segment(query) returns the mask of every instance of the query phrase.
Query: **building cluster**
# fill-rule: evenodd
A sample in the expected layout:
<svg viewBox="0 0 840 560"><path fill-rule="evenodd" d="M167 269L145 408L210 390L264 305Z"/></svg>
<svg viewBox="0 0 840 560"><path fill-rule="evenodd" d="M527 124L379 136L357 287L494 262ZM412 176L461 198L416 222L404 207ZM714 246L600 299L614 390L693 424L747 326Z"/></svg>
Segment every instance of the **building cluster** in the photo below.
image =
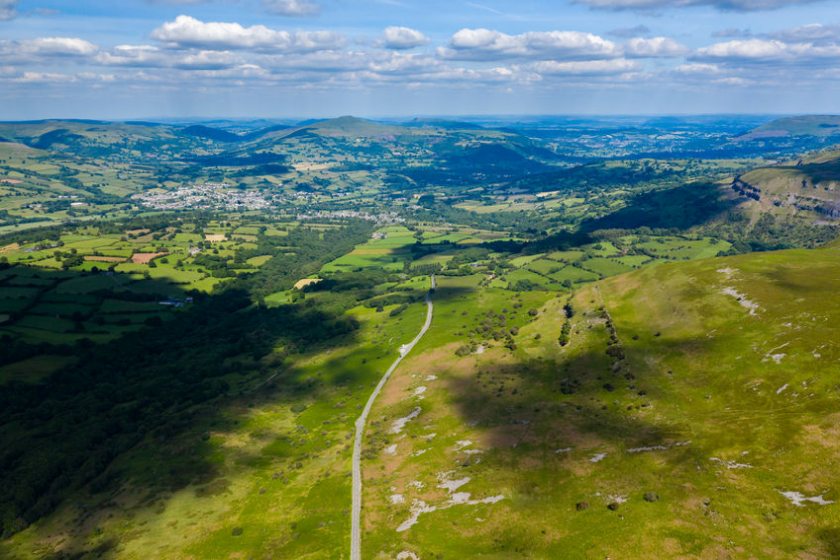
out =
<svg viewBox="0 0 840 560"><path fill-rule="evenodd" d="M405 222L405 219L396 213L392 212L384 212L374 213L352 210L341 210L337 211L311 211L297 214L296 219L299 221L303 221L339 219L359 219L374 222L379 225L396 224Z"/></svg>
<svg viewBox="0 0 840 560"><path fill-rule="evenodd" d="M226 183L203 183L183 187L170 191L148 191L132 197L143 205L152 208L160 210L179 210L206 209L229 210L235 211L268 209L274 206L277 201L258 192L250 190L239 190Z"/></svg>

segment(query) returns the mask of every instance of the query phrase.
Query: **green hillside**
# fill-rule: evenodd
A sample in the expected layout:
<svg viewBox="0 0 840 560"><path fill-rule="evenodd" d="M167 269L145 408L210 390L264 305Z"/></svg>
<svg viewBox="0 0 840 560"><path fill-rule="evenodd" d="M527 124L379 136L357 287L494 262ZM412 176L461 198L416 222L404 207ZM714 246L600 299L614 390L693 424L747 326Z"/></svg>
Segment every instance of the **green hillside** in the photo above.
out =
<svg viewBox="0 0 840 560"><path fill-rule="evenodd" d="M832 465L837 459L838 370L837 327L840 309L834 296L840 274L840 250L827 249L772 253L657 266L580 289L570 300L569 343L559 346L567 298L545 298L534 321L524 326L509 320L502 328L518 327L513 350L470 330L471 319L510 315L519 302L477 287L478 281L442 279L434 334L390 383L388 392L374 409L375 429L368 448L365 543L368 558L392 558L403 550L427 557L544 558L723 558L828 558L840 551L840 488ZM398 434L394 421L407 416L418 411Z"/></svg>
<svg viewBox="0 0 840 560"><path fill-rule="evenodd" d="M819 137L832 136L840 134L840 116L834 115L805 115L777 119L758 127L742 137L742 139L755 139L794 136L815 136Z"/></svg>

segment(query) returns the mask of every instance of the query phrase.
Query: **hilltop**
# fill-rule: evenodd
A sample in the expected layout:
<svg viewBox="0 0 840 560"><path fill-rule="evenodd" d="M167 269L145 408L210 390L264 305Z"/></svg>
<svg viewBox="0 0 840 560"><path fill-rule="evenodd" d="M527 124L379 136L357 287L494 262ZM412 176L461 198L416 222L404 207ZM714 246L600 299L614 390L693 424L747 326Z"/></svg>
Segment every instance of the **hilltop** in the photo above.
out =
<svg viewBox="0 0 840 560"><path fill-rule="evenodd" d="M834 115L806 115L781 118L762 125L739 138L743 140L751 140L784 137L801 136L814 136L819 137L840 136L840 116Z"/></svg>

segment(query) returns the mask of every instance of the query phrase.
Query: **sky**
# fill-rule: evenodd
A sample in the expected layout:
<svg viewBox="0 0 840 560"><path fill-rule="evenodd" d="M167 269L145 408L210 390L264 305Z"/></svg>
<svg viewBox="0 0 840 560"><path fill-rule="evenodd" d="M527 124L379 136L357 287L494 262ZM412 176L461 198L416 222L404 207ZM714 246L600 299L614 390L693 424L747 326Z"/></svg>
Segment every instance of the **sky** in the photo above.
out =
<svg viewBox="0 0 840 560"><path fill-rule="evenodd" d="M724 113L840 113L840 0L115 0L0 0L0 119L71 118L117 119L218 117L309 118L350 114L369 117L437 115L711 114Z"/></svg>

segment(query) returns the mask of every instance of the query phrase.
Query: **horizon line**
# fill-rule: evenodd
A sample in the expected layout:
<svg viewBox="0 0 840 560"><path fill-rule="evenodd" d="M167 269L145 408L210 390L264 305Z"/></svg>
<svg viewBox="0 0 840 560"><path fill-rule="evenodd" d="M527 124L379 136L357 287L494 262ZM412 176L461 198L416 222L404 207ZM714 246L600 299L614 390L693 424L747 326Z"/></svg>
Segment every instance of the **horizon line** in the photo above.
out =
<svg viewBox="0 0 840 560"><path fill-rule="evenodd" d="M236 116L214 115L166 116L118 117L52 116L11 119L0 117L0 122L7 124L50 121L90 121L120 123L140 122L161 123L168 121L198 122L203 121L247 121L270 120L291 120L295 121L316 120L320 121L351 117L366 120L450 119L457 118L463 119L516 118L660 118L675 117L682 118L715 117L751 117L840 116L840 113L812 112L795 113L785 112L714 112L682 113L678 112L668 113L596 113L519 113L439 114L397 114L381 115L359 114L338 114L331 116L284 115L270 116Z"/></svg>

